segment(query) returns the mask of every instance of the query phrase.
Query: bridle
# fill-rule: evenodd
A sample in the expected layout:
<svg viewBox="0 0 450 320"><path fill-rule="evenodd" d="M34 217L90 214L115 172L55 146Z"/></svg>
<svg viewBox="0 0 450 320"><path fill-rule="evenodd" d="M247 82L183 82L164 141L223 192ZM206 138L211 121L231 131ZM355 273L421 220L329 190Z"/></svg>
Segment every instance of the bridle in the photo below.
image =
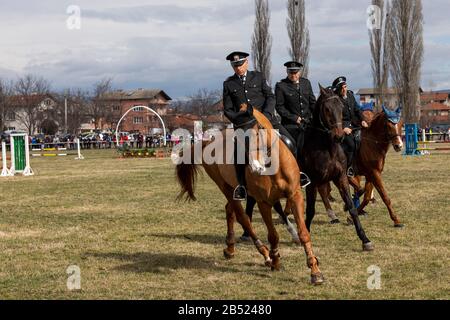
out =
<svg viewBox="0 0 450 320"><path fill-rule="evenodd" d="M322 128L313 128L316 130L324 132L328 134L330 134L332 133L332 129L339 127L341 124L342 126L342 122L337 122L333 124L328 124L330 125L326 126L323 120L322 113L323 108L322 107L319 111L319 123L321 127ZM339 97L335 95L334 95L330 97L329 97L323 101L321 101L321 105L325 105L325 103L331 100L335 99L339 99Z"/></svg>

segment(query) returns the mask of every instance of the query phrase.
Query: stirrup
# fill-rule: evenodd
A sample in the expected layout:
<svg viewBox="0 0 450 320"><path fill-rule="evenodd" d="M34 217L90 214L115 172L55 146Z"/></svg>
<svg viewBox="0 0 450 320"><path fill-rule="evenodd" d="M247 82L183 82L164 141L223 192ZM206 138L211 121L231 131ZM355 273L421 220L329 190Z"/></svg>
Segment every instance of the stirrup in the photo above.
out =
<svg viewBox="0 0 450 320"><path fill-rule="evenodd" d="M247 199L247 192L244 186L240 185L238 185L235 189L233 193L233 200L238 201L246 201Z"/></svg>
<svg viewBox="0 0 450 320"><path fill-rule="evenodd" d="M311 184L311 180L307 174L303 172L300 172L300 179L301 187L304 189Z"/></svg>
<svg viewBox="0 0 450 320"><path fill-rule="evenodd" d="M354 178L355 174L354 170L352 166L350 166L347 171L347 176L353 178Z"/></svg>

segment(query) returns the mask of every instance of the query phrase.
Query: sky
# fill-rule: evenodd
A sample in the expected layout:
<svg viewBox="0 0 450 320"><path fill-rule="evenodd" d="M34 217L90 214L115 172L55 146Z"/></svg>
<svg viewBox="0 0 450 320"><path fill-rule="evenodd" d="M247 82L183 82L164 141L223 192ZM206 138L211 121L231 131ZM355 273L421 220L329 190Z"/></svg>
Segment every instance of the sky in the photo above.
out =
<svg viewBox="0 0 450 320"><path fill-rule="evenodd" d="M254 0L78 0L41 0L37 1L13 0L0 0L0 78L14 80L26 74L41 76L49 80L54 90L59 91L68 88L92 89L95 82L107 77L112 77L115 89L159 88L175 100L194 94L199 88L221 89L223 81L234 72L225 58L232 51L250 51L254 20ZM329 85L337 76L346 75L350 86L353 90L372 86L372 81L366 11L371 2L367 0L306 0L306 12L311 40L309 77L316 92L319 84ZM423 0L425 54L422 71L422 88L426 90L450 89L450 1L446 0ZM286 27L286 0L270 0L271 18L270 31L273 38L272 57L272 84L285 77L284 63L290 59L288 52L289 43ZM73 11L67 12L70 5L77 5L81 11L80 29L69 29L66 23L73 21Z"/></svg>

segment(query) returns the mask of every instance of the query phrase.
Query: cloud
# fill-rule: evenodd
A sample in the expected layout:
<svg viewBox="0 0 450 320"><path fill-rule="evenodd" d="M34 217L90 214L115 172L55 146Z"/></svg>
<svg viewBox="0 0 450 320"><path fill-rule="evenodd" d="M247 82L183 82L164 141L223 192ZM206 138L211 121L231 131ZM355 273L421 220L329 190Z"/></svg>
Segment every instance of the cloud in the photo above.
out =
<svg viewBox="0 0 450 320"><path fill-rule="evenodd" d="M0 13L0 29L9 31L3 34L0 56L0 78L12 78L18 74L33 73L41 75L50 80L57 91L66 87L91 88L93 83L106 76L112 76L116 87L128 88L145 87L161 88L174 98L188 95L200 88L221 89L223 80L233 72L224 58L229 52L236 49L250 51L254 20L254 0L167 0L163 2L154 0L80 0L76 2L82 9L82 30L71 31L66 28L66 8L73 2L66 0L43 0L36 2L17 0L3 4ZM366 24L366 9L370 1L333 0L308 0L307 5L307 19L311 36L310 67L310 78L316 91L318 81L325 85L340 75L347 75L353 89L371 86L370 54ZM450 6L447 0L423 1L425 21L424 31L425 41L425 56L422 80L425 87L433 81L436 89L449 87L450 69L448 58L450 54L450 23L446 15ZM285 77L283 63L289 59L287 48L289 44L286 29L286 0L270 1L271 13L271 33L273 37L272 62L272 74L273 82Z"/></svg>

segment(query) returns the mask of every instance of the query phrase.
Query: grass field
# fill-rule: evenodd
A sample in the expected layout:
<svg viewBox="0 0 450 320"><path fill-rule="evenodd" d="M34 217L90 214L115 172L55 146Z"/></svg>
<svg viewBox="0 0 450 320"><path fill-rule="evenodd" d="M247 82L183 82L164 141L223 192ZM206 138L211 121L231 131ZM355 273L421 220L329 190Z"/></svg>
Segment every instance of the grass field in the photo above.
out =
<svg viewBox="0 0 450 320"><path fill-rule="evenodd" d="M205 173L197 186L198 203L177 203L175 199L178 189L171 160L141 159L117 159L116 151L92 151L84 153L86 160L76 161L73 157L32 159L35 177L0 178L0 299L265 299L450 299L450 155L405 158L395 153L389 153L384 178L396 211L405 225L403 229L395 229L381 200L368 208L369 216L361 219L367 234L375 246L375 252L363 253L353 227L343 225L329 225L322 204L318 204L318 213L312 231L313 245L321 263L321 269L327 281L320 287L311 286L303 250L290 242L290 237L281 225L277 226L281 237L282 272L272 272L264 266L262 258L251 244L238 244L236 259L225 261L222 254L226 230L223 196ZM67 290L67 268L75 264L81 269L81 291ZM375 265L381 269L381 290L367 290L367 267ZM255 214L255 229L266 243L266 233L259 214ZM339 215L345 221L341 202L333 204Z"/></svg>

